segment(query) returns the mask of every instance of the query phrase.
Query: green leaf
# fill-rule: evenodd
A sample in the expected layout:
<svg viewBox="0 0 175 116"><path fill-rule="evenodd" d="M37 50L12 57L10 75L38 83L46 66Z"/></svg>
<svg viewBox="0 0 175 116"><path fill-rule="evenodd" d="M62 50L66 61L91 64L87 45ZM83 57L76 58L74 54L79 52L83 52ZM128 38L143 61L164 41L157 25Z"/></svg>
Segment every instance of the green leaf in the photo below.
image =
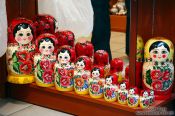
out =
<svg viewBox="0 0 175 116"><path fill-rule="evenodd" d="M17 56L15 55L14 54L12 58L13 62L17 62L18 60Z"/></svg>
<svg viewBox="0 0 175 116"><path fill-rule="evenodd" d="M146 73L146 83L150 85L150 87L152 83L151 74L150 76L151 70L148 70Z"/></svg>
<svg viewBox="0 0 175 116"><path fill-rule="evenodd" d="M42 75L42 71L38 71L37 74L38 78L43 81Z"/></svg>
<svg viewBox="0 0 175 116"><path fill-rule="evenodd" d="M13 63L13 67L14 71L17 71L15 72L20 73L19 67L19 63L18 62L14 62L16 63Z"/></svg>
<svg viewBox="0 0 175 116"><path fill-rule="evenodd" d="M41 70L41 68L39 62L37 64L37 70Z"/></svg>

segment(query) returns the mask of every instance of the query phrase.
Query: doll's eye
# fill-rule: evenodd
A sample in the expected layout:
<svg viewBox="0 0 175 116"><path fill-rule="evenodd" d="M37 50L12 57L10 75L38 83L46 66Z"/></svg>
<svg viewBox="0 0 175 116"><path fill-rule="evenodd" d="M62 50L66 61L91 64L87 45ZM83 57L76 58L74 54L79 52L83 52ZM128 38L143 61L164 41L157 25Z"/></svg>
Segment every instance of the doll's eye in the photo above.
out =
<svg viewBox="0 0 175 116"><path fill-rule="evenodd" d="M158 54L158 51L153 51L154 54Z"/></svg>
<svg viewBox="0 0 175 116"><path fill-rule="evenodd" d="M48 49L51 49L52 47L53 46L49 46Z"/></svg>
<svg viewBox="0 0 175 116"><path fill-rule="evenodd" d="M68 59L67 55L66 57L65 55L65 59Z"/></svg>
<svg viewBox="0 0 175 116"><path fill-rule="evenodd" d="M62 58L62 56L59 56L59 58Z"/></svg>
<svg viewBox="0 0 175 116"><path fill-rule="evenodd" d="M45 49L45 46L42 46L43 49Z"/></svg>
<svg viewBox="0 0 175 116"><path fill-rule="evenodd" d="M80 65L83 66L83 64Z"/></svg>
<svg viewBox="0 0 175 116"><path fill-rule="evenodd" d="M79 66L79 64L76 65Z"/></svg>
<svg viewBox="0 0 175 116"><path fill-rule="evenodd" d="M167 52L166 51L162 51L162 54L166 54Z"/></svg>
<svg viewBox="0 0 175 116"><path fill-rule="evenodd" d="M23 36L23 33L19 33L19 36Z"/></svg>
<svg viewBox="0 0 175 116"><path fill-rule="evenodd" d="M32 33L27 33L27 36L30 36L31 34Z"/></svg>

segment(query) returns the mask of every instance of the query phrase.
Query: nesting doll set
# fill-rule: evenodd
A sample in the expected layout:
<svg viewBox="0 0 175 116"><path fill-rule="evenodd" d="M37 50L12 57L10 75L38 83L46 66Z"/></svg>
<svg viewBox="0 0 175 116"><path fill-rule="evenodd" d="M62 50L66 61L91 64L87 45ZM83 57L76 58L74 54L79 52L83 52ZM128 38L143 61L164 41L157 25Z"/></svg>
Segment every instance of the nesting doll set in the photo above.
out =
<svg viewBox="0 0 175 116"><path fill-rule="evenodd" d="M138 88L136 87L131 87L128 92L128 94L127 103L129 107L138 107L139 103L139 95Z"/></svg>

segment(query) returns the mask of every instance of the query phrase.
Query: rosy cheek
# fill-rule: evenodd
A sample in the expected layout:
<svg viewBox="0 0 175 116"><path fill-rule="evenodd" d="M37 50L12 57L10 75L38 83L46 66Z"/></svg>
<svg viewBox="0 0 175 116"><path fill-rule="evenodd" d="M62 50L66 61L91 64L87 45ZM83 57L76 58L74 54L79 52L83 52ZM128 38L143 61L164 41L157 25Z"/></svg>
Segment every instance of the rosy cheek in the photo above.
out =
<svg viewBox="0 0 175 116"><path fill-rule="evenodd" d="M38 50L41 52L41 54L44 50L42 48Z"/></svg>
<svg viewBox="0 0 175 116"><path fill-rule="evenodd" d="M166 58L166 55L162 55L162 58Z"/></svg>
<svg viewBox="0 0 175 116"><path fill-rule="evenodd" d="M53 48L48 51L51 53L54 51L54 48Z"/></svg>
<svg viewBox="0 0 175 116"><path fill-rule="evenodd" d="M15 37L16 41L21 41L23 39L21 37L17 37L16 39Z"/></svg>
<svg viewBox="0 0 175 116"><path fill-rule="evenodd" d="M30 42L33 38L33 36L29 36L28 39Z"/></svg>
<svg viewBox="0 0 175 116"><path fill-rule="evenodd" d="M156 58L158 56L154 55L153 54L153 58Z"/></svg>

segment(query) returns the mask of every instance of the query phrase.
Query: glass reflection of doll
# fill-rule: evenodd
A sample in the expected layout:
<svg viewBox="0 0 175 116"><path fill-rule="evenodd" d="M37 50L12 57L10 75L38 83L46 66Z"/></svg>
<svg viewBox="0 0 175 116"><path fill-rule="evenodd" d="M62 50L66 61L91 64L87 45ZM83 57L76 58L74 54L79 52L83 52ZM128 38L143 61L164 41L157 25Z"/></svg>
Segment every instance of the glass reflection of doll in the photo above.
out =
<svg viewBox="0 0 175 116"><path fill-rule="evenodd" d="M104 97L106 101L111 102L112 102L116 101L117 97L118 86L117 85L117 77L114 73L113 75L107 75L105 80L104 91Z"/></svg>
<svg viewBox="0 0 175 116"><path fill-rule="evenodd" d="M121 104L126 104L127 102L128 91L127 88L127 83L126 82L122 82L121 84L120 82L118 93L118 102Z"/></svg>
<svg viewBox="0 0 175 116"><path fill-rule="evenodd" d="M89 80L89 93L92 98L102 98L103 96L103 89L105 81L103 78L104 76L104 67L102 66L94 66L94 67L91 72L91 76L92 76Z"/></svg>
<svg viewBox="0 0 175 116"><path fill-rule="evenodd" d="M8 82L19 84L23 84L30 83L34 81L33 72L33 56L35 48L35 45L31 42L33 42L35 36L35 32L32 21L28 20L24 18L20 18L18 19L14 19L8 29L8 36L9 34L8 42L7 53L6 51L8 70L9 73L8 78Z"/></svg>
<svg viewBox="0 0 175 116"><path fill-rule="evenodd" d="M36 43L38 51L39 52L35 54L34 58L35 72L36 84L39 86L45 87L49 87L54 85L54 82L53 67L56 60L56 55L54 54L55 50L56 43L57 45L56 39L54 35L49 34L45 33L47 34L43 34L38 37Z"/></svg>
<svg viewBox="0 0 175 116"><path fill-rule="evenodd" d="M62 46L58 52L57 59L57 61L54 67L55 73L55 85L57 90L62 91L72 91L73 89L73 82L74 68L74 64L72 60L73 57L75 57L75 51L72 47L68 46Z"/></svg>
<svg viewBox="0 0 175 116"><path fill-rule="evenodd" d="M137 107L139 103L139 98L138 91L137 87L131 87L129 90L127 101L128 106L131 107Z"/></svg>
<svg viewBox="0 0 175 116"><path fill-rule="evenodd" d="M149 92L147 90L143 90L141 91L140 100L140 106L141 108L145 108L149 107L149 102L150 104L149 97Z"/></svg>
<svg viewBox="0 0 175 116"><path fill-rule="evenodd" d="M146 89L150 89L156 91L158 99L164 97L161 95L166 95L164 94L170 93L172 86L174 78L174 68L173 63L169 61L170 49L170 48L167 43L166 43L163 41L157 41L153 43L152 43L150 47L149 48L149 54L151 58L149 62L145 62L143 66L143 79L144 87L146 87ZM170 96L170 94L168 94L166 97Z"/></svg>
<svg viewBox="0 0 175 116"><path fill-rule="evenodd" d="M78 57L75 65L74 76L74 88L76 93L81 94L88 94L89 92L89 85L88 81L90 77L91 73L90 71L91 69L91 59L89 57L85 56L82 56Z"/></svg>

